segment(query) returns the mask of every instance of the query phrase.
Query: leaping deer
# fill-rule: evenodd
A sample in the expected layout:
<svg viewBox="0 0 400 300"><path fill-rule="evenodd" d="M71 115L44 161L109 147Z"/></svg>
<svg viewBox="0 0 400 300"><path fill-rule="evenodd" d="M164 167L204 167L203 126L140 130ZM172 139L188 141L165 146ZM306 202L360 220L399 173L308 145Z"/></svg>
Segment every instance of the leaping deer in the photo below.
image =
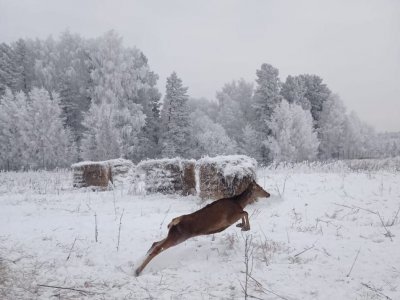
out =
<svg viewBox="0 0 400 300"><path fill-rule="evenodd" d="M250 230L250 226L248 218L248 214L244 209L246 205L253 202L260 197L268 197L271 195L267 192L254 181L253 181L242 194L229 198L224 198L216 201L195 212L187 215L183 215L173 219L168 226L169 231L166 238L153 244L148 251L143 263L136 269L135 274L137 277L152 259L164 250L181 243L190 238L201 235L207 235L221 232L236 222L240 219L242 221L235 226L242 228L242 232Z"/></svg>

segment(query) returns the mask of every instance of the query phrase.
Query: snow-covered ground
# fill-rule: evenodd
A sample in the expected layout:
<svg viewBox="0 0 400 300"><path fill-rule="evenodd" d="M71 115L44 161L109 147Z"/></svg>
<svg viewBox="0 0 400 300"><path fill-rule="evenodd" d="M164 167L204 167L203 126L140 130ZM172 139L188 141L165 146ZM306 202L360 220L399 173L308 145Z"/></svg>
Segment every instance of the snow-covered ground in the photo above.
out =
<svg viewBox="0 0 400 300"><path fill-rule="evenodd" d="M341 164L330 165L298 165L258 170L258 182L273 195L246 208L250 216L251 230L245 233L233 226L219 234L194 238L164 252L154 259L138 278L133 275L135 267L153 242L163 238L167 232L167 225L172 218L198 209L206 204L196 197L132 194L129 185L113 191L73 190L70 171L51 172L0 173L0 299L243 299L246 284L245 261L245 241L248 241L249 259L248 294L259 299L400 299L400 216L396 216L400 206L400 173L391 171L351 172Z"/></svg>

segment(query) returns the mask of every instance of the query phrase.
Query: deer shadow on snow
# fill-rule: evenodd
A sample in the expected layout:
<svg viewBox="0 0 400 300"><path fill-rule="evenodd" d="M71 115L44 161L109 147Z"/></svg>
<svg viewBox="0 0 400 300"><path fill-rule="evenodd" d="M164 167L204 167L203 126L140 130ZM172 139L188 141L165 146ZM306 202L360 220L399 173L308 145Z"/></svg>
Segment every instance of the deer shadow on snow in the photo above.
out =
<svg viewBox="0 0 400 300"><path fill-rule="evenodd" d="M220 232L224 230L238 221L241 220L236 226L241 228L242 232L250 230L250 226L248 214L244 209L247 205L253 202L258 198L271 196L253 180L249 185L244 192L238 195L228 198L219 199L196 211L190 214L180 216L171 220L168 226L169 231L167 237L159 241L153 243L146 255L143 261L135 271L135 275L138 276L152 259L162 252L169 248L179 244L193 237L212 234Z"/></svg>

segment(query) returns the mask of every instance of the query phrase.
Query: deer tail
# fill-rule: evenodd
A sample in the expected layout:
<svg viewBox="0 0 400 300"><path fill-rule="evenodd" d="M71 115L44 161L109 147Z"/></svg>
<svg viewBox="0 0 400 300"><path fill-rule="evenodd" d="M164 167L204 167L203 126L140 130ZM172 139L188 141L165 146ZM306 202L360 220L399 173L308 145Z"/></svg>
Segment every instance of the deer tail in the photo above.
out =
<svg viewBox="0 0 400 300"><path fill-rule="evenodd" d="M181 217L179 217L172 219L172 220L168 225L168 229L172 228L171 227L176 225L180 223L181 219Z"/></svg>

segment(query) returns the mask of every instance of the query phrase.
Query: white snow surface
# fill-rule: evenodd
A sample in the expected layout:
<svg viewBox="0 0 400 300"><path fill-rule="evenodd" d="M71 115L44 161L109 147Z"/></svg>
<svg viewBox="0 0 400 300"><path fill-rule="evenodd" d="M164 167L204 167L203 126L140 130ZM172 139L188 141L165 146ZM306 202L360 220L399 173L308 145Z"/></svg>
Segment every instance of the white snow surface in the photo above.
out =
<svg viewBox="0 0 400 300"><path fill-rule="evenodd" d="M246 236L252 236L252 271L248 286L248 294L261 299L400 299L400 216L396 216L400 203L400 173L388 170L353 172L340 163L327 165L315 164L283 165L257 169L258 183L271 193L271 197L262 199L246 208L250 217L251 231L245 232L234 226L218 234L193 238L162 253L151 262L138 278L133 275L135 268L153 242L165 238L169 221L174 217L192 212L207 204L194 196L154 195L133 194L128 186L103 192L72 188L72 172L66 171L48 172L0 173L0 299L245 299L242 288L245 284L244 243ZM44 287L39 285L73 288L81 291ZM97 221L98 242L95 241L95 217Z"/></svg>

